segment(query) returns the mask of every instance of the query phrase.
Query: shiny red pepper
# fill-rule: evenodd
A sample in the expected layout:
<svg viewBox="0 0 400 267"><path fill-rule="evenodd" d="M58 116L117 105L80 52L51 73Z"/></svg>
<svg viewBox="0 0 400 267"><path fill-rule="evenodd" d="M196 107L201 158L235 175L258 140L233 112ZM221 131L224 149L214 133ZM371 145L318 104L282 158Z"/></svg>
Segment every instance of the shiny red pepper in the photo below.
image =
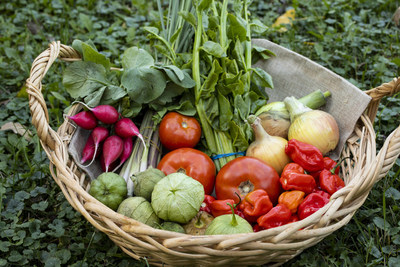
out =
<svg viewBox="0 0 400 267"><path fill-rule="evenodd" d="M299 205L298 210L297 212L300 220L306 218L311 215L324 206L329 202L330 195L328 193L321 191L317 191L306 196L302 203Z"/></svg>
<svg viewBox="0 0 400 267"><path fill-rule="evenodd" d="M257 224L256 224L254 225L253 226L253 230L254 232L258 232L266 229Z"/></svg>
<svg viewBox="0 0 400 267"><path fill-rule="evenodd" d="M213 196L209 195L205 195L205 197L203 203L201 204L200 211L204 211L210 214L211 214L211 208L210 206L213 201L215 201L215 198Z"/></svg>
<svg viewBox="0 0 400 267"><path fill-rule="evenodd" d="M295 139L290 139L288 143L285 148L285 152L294 162L298 164L302 167L308 172L314 172L322 170L324 167L323 156L320 150L316 147L310 144L299 141Z"/></svg>
<svg viewBox="0 0 400 267"><path fill-rule="evenodd" d="M266 214L267 212L273 208L273 205L266 191L262 189L257 189L247 194L242 202L239 207L242 212L244 213L245 219L249 221L250 222L255 222L259 216Z"/></svg>
<svg viewBox="0 0 400 267"><path fill-rule="evenodd" d="M236 204L235 205L235 201L232 199L227 199L223 200L216 200L210 203L211 214L215 217L226 214L232 214L232 212L230 206L229 207L228 203L234 207L234 210L235 214L243 218L245 217L243 213L238 208L237 210L237 205L240 203Z"/></svg>
<svg viewBox="0 0 400 267"><path fill-rule="evenodd" d="M274 207L267 213L258 218L257 221L258 225L263 228L267 229L277 227L286 224L290 222L292 217L292 214L288 207L284 206L286 205L279 204Z"/></svg>
<svg viewBox="0 0 400 267"><path fill-rule="evenodd" d="M316 187L316 183L314 178L310 175L304 173L304 169L297 163L288 163L284 168L281 175L280 181L284 190L297 190L302 191L306 194L311 193Z"/></svg>
<svg viewBox="0 0 400 267"><path fill-rule="evenodd" d="M338 175L339 175L340 167L336 164L338 163L329 157L324 157L323 159L324 165L323 169L329 170L333 170L336 166L338 167L335 169L335 173ZM311 175L315 178L317 183L318 183L319 176L322 170L315 172L311 172L310 175Z"/></svg>
<svg viewBox="0 0 400 267"><path fill-rule="evenodd" d="M326 170L322 170L319 177L320 188L330 194L334 193L338 190L346 186L343 180L332 170L333 171Z"/></svg>

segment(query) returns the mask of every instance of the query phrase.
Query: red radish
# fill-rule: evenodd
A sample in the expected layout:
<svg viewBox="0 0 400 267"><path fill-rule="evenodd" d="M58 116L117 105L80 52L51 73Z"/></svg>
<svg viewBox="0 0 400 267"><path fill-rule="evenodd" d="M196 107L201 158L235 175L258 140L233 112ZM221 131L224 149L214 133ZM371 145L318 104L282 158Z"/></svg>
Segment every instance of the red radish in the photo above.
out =
<svg viewBox="0 0 400 267"><path fill-rule="evenodd" d="M91 130L95 128L97 126L98 122L94 114L90 111L83 111L78 113L73 116L68 116L68 118L75 122L78 126L82 128L87 130Z"/></svg>
<svg viewBox="0 0 400 267"><path fill-rule="evenodd" d="M88 107L86 104L78 101L74 101L83 105L92 112L97 119L106 124L113 124L118 121L119 115L118 111L112 106L110 105L100 105L93 108Z"/></svg>
<svg viewBox="0 0 400 267"><path fill-rule="evenodd" d="M85 145L82 151L82 153L81 164L82 164L88 161L88 160L92 160L95 153L95 147L94 143L93 138L90 134Z"/></svg>
<svg viewBox="0 0 400 267"><path fill-rule="evenodd" d="M108 129L102 126L97 126L97 127L93 129L91 134L90 136L92 137L95 147L95 151L92 160L86 167L91 165L96 157L97 157L98 150L100 149L100 143L106 139L109 135L109 133Z"/></svg>
<svg viewBox="0 0 400 267"><path fill-rule="evenodd" d="M103 148L103 158L105 166L106 172L108 172L108 170L111 164L117 160L121 155L123 150L123 142L122 138L116 135L114 135L109 137L104 141Z"/></svg>
<svg viewBox="0 0 400 267"><path fill-rule="evenodd" d="M143 137L140 133L137 127L130 118L122 118L114 125L115 131L116 134L123 138L130 138L136 136L138 136L141 140L144 145L145 149L146 148L146 144Z"/></svg>
<svg viewBox="0 0 400 267"><path fill-rule="evenodd" d="M133 142L132 138L128 137L130 138L125 138L123 141L123 149L122 153L120 157L120 161L119 165L114 168L113 171L113 172L119 168L130 156L132 152L133 148Z"/></svg>
<svg viewBox="0 0 400 267"><path fill-rule="evenodd" d="M106 172L106 168L105 166L104 159L102 156L100 159L101 168L103 172ZM114 161L110 166L109 168L114 170L118 169L117 168L118 161Z"/></svg>
<svg viewBox="0 0 400 267"><path fill-rule="evenodd" d="M115 125L115 130L116 134L123 138L138 136L140 135L139 131L136 125L135 125L131 119L127 118L121 118Z"/></svg>

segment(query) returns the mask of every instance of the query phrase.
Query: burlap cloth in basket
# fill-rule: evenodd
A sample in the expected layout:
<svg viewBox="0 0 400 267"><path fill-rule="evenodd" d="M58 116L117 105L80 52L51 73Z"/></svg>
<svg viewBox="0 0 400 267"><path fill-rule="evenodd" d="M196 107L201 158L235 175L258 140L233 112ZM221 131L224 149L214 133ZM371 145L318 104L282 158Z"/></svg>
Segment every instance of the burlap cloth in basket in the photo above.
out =
<svg viewBox="0 0 400 267"><path fill-rule="evenodd" d="M126 253L132 257L139 260L145 257L149 263L156 265L191 266L215 266L219 265L232 266L258 265L265 264L279 265L293 258L305 249L314 245L333 232L347 224L357 210L364 202L374 184L385 176L400 154L400 127L396 128L388 137L378 153L376 150L375 135L371 121L375 118L379 103L383 97L395 94L400 91L400 79L396 78L389 82L365 92L372 99L356 123L341 152L341 157L351 157L341 164L341 175L345 181L346 186L332 195L329 203L314 214L300 221L275 228L254 233L217 236L194 236L155 229L113 211L89 195L90 179L77 165L68 152L68 146L76 129L71 123L66 121L55 131L49 124L49 116L46 103L41 91L43 78L57 57L65 61L80 60L80 55L73 49L58 42L52 42L47 49L36 58L32 65L30 76L26 82L32 119L42 146L50 160L50 169L52 176L71 205L77 210L95 227L106 234ZM328 71L319 69L318 79L312 70L317 67L312 62L303 58L294 59L289 57L294 62L301 62L308 68L291 68L288 75L281 75L282 80L278 79L275 73L266 65L274 80L276 92L284 89L288 83L295 84L303 90L320 79L319 90L329 89L332 93L332 102L341 91L353 87L339 77ZM345 112L330 104L326 107L328 111L332 108L347 117L354 106L365 104L364 100L358 99L344 93L340 99L343 108L350 106L350 110ZM68 115L73 115L81 110L81 106L75 105L70 110ZM272 43L256 40L255 44L275 47ZM277 53L276 61L283 54ZM303 69L311 71L303 74ZM312 77L301 77L307 74ZM294 92L295 97L301 95ZM296 53L292 56L299 57Z"/></svg>

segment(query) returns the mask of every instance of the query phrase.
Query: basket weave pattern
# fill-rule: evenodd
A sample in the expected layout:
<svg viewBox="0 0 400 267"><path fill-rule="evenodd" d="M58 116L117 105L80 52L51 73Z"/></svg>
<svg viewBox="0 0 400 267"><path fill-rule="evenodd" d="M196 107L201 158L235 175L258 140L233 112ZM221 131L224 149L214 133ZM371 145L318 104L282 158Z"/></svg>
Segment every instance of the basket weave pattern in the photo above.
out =
<svg viewBox="0 0 400 267"><path fill-rule="evenodd" d="M80 60L80 55L72 48L53 41L47 49L36 58L32 66L30 76L26 82L33 125L35 126L42 146L50 160L50 172L71 205L78 211L95 227L106 234L126 253L137 260L145 256L150 263L157 265L165 264L172 265L242 265L254 264L258 265L268 263L279 265L293 258L305 249L314 245L330 234L347 224L357 210L365 201L373 185L387 174L400 153L400 126L391 133L378 153L376 150L375 135L372 123L377 113L379 102L383 97L392 95L400 91L400 79L396 78L376 88L366 91L373 99L359 121L352 135L347 141L341 157L352 157L343 162L341 168L341 176L345 180L346 186L332 195L330 202L315 213L303 220L276 228L255 233L218 236L193 236L155 229L146 225L117 213L99 202L88 193L90 186L89 180L69 156L67 148L76 127L65 121L56 132L50 126L46 103L41 92L42 88L42 80L50 67L57 58L66 61ZM80 105L73 105L68 115L73 115L80 111Z"/></svg>

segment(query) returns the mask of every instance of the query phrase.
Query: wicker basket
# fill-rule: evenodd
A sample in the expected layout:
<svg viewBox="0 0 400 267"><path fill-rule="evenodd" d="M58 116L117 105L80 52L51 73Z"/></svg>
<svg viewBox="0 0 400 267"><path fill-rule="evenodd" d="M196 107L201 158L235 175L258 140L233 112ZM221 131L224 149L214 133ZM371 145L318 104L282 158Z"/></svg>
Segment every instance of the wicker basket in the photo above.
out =
<svg viewBox="0 0 400 267"><path fill-rule="evenodd" d="M90 185L89 180L70 157L67 148L75 129L70 123L63 123L56 133L49 125L49 117L45 101L41 92L42 80L54 61L58 58L65 61L73 61L80 60L80 55L72 48L53 41L47 50L40 54L33 63L30 76L26 81L33 126L35 126L42 145L50 160L50 172L72 206L77 210L95 227L109 236L122 250L135 259L146 257L151 264L183 265L258 265L267 263L279 265L289 260L348 223L356 211L365 201L373 185L387 174L400 153L400 126L387 139L380 151L376 153L375 135L372 123L376 115L379 102L383 97L395 94L400 91L400 79L396 79L365 92L373 98L367 109L360 119L352 135L347 141L342 157L352 157L353 161L348 160L342 163L342 175L347 185L332 196L330 202L320 210L303 220L276 228L255 233L217 236L193 236L155 229L113 211L92 197L88 192ZM76 114L81 108L76 105L71 108L69 115Z"/></svg>

